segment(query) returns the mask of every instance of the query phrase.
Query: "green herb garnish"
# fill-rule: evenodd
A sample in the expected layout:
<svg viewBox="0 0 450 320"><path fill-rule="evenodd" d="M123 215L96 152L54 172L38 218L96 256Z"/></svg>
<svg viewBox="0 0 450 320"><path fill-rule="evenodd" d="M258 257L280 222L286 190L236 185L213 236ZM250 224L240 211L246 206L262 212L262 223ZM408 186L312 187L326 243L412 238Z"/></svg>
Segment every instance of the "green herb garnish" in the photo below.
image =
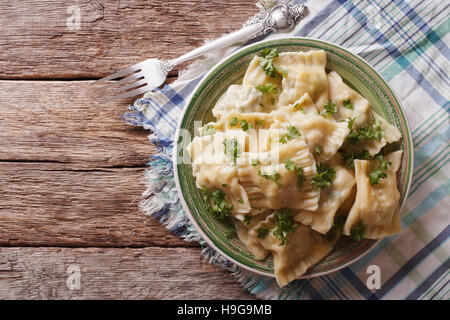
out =
<svg viewBox="0 0 450 320"><path fill-rule="evenodd" d="M203 131L203 136L210 135L212 135L216 133L218 131L212 126L214 125L206 125L206 126Z"/></svg>
<svg viewBox="0 0 450 320"><path fill-rule="evenodd" d="M336 174L335 170L332 168L330 168L328 164L324 163L320 163L317 167L317 171L316 175L312 178L311 184L317 189L321 188L325 188L331 186L333 180Z"/></svg>
<svg viewBox="0 0 450 320"><path fill-rule="evenodd" d="M277 172L273 173L275 174L269 175L267 174L261 170L258 170L258 175L261 176L267 180L271 180L275 182L280 189L282 185L280 181L281 177L281 175Z"/></svg>
<svg viewBox="0 0 450 320"><path fill-rule="evenodd" d="M380 121L373 117L372 116L371 122L367 125L362 126L356 130L352 128L349 133L347 137L347 141L351 144L356 144L362 140L375 139L380 141L384 134L384 133L380 126Z"/></svg>
<svg viewBox="0 0 450 320"><path fill-rule="evenodd" d="M245 215L244 218L243 223L248 226L250 225L252 217L249 215Z"/></svg>
<svg viewBox="0 0 450 320"><path fill-rule="evenodd" d="M225 232L227 233L225 234L227 239L231 239L237 235L236 229L234 228L231 229Z"/></svg>
<svg viewBox="0 0 450 320"><path fill-rule="evenodd" d="M351 152L345 153L341 152L341 156L343 161L344 161L345 165L352 169L354 169L354 160L357 159L369 159L370 157L369 151L365 149L360 152Z"/></svg>
<svg viewBox="0 0 450 320"><path fill-rule="evenodd" d="M293 214L291 210L287 209L281 209L274 212L277 224L277 227L272 232L277 239L281 241L280 245L286 245L289 243L288 234L294 231L299 226L293 222Z"/></svg>
<svg viewBox="0 0 450 320"><path fill-rule="evenodd" d="M229 122L230 126L235 126L237 125L239 121L237 117L232 117L234 118L231 118Z"/></svg>
<svg viewBox="0 0 450 320"><path fill-rule="evenodd" d="M323 106L324 110L319 114L326 116L331 116L337 112L337 105L336 103L332 103L331 100L329 100L326 105Z"/></svg>
<svg viewBox="0 0 450 320"><path fill-rule="evenodd" d="M349 99L347 100L343 100L343 106L348 109L353 110L354 108L354 107L350 100Z"/></svg>
<svg viewBox="0 0 450 320"><path fill-rule="evenodd" d="M264 120L260 119L262 120L255 120L255 125L262 125L260 126L264 125Z"/></svg>
<svg viewBox="0 0 450 320"><path fill-rule="evenodd" d="M350 238L352 238L354 240L358 240L358 241L364 238L365 236L365 227L361 220L359 220L357 224L352 227L350 231Z"/></svg>
<svg viewBox="0 0 450 320"><path fill-rule="evenodd" d="M264 85L259 85L255 86L255 88L264 94L269 94L271 93L276 94L278 93L278 89L277 86L271 83L268 83Z"/></svg>
<svg viewBox="0 0 450 320"><path fill-rule="evenodd" d="M251 161L251 165L254 167L258 166L260 163L258 159L252 159Z"/></svg>
<svg viewBox="0 0 450 320"><path fill-rule="evenodd" d="M204 187L203 186L200 190L203 196L203 200L208 204L208 210L212 215L218 219L222 219L226 218L230 216L233 209L233 205L228 204L225 199L225 192L219 189L212 191Z"/></svg>
<svg viewBox="0 0 450 320"><path fill-rule="evenodd" d="M225 155L231 159L234 164L235 164L240 152L240 147L236 139L230 139L232 140L225 139L223 142L224 148L225 146L224 151Z"/></svg>
<svg viewBox="0 0 450 320"><path fill-rule="evenodd" d="M223 182L222 187L227 187L227 185L228 184L224 183Z"/></svg>
<svg viewBox="0 0 450 320"><path fill-rule="evenodd" d="M379 183L380 179L386 178L387 176L388 165L391 165L392 163L384 159L383 155L379 155L375 157L380 163L379 167L375 169L371 172L369 174L369 179L371 183L371 185L376 185Z"/></svg>
<svg viewBox="0 0 450 320"><path fill-rule="evenodd" d="M296 164L292 160L287 158L284 162L285 166L288 171L293 172L297 175L298 181L297 179L297 184L298 188L301 188L303 184L306 179L305 175L304 177L304 172L303 167L300 166Z"/></svg>
<svg viewBox="0 0 450 320"><path fill-rule="evenodd" d="M237 203L244 204L244 200L241 198L240 198L236 201L239 202Z"/></svg>
<svg viewBox="0 0 450 320"><path fill-rule="evenodd" d="M257 230L259 231L258 232L257 237L261 239L265 238L269 233L269 230L266 228L261 228Z"/></svg>
<svg viewBox="0 0 450 320"><path fill-rule="evenodd" d="M339 233L342 233L346 220L346 216L342 215L338 215L340 216L335 217L331 228L325 235L324 233L324 237L327 241L331 241L334 240Z"/></svg>
<svg viewBox="0 0 450 320"><path fill-rule="evenodd" d="M240 122L240 125L243 131L245 131L245 132L252 128L251 124L244 119L243 118Z"/></svg>
<svg viewBox="0 0 450 320"><path fill-rule="evenodd" d="M287 141L294 139L302 135L299 132L296 127L289 125L287 128L287 133L283 134L279 140L280 143L285 144L287 143Z"/></svg>
<svg viewBox="0 0 450 320"><path fill-rule="evenodd" d="M261 57L260 61L260 65L261 67L266 73L269 77L275 78L280 75L280 73L278 69L273 65L273 59L277 58L279 55L277 49L273 48L273 49L266 48L261 51L260 56Z"/></svg>
<svg viewBox="0 0 450 320"><path fill-rule="evenodd" d="M315 151L319 156L322 152L322 148L318 145L317 144L314 148Z"/></svg>

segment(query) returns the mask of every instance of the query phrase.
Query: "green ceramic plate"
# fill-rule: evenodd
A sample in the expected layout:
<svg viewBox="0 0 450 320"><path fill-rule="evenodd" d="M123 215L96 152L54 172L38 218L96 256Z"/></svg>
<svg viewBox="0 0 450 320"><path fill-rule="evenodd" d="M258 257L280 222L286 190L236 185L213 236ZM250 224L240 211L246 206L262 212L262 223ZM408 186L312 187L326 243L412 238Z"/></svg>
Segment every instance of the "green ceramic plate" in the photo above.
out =
<svg viewBox="0 0 450 320"><path fill-rule="evenodd" d="M402 138L398 146L404 151L401 168L398 175L401 207L406 199L411 179L413 163L411 135L404 112L396 96L383 79L365 60L334 44L319 40L307 38L284 38L274 40L262 41L244 48L227 57L217 64L201 81L194 90L185 108L179 124L175 138L178 142L174 149L174 158L175 178L182 203L187 214L206 242L228 259L243 268L267 276L274 276L273 269L273 260L269 258L263 261L258 261L247 251L245 246L236 238L227 239L226 232L230 227L213 218L207 211L200 194L196 188L191 165L182 162L183 155L186 159L185 149L191 139L185 134L180 135L180 128L188 131L190 136L194 138L194 121L200 121L204 124L214 120L211 111L217 100L226 90L228 86L241 80L253 56L265 48L277 48L278 52L297 51L304 51L322 49L327 52L327 71L336 71L344 80L350 86L371 102L371 107L389 122L397 127L402 134ZM352 241L345 237L341 237L333 251L324 259L308 271L302 278L318 276L333 272L355 262L377 244L375 240Z"/></svg>

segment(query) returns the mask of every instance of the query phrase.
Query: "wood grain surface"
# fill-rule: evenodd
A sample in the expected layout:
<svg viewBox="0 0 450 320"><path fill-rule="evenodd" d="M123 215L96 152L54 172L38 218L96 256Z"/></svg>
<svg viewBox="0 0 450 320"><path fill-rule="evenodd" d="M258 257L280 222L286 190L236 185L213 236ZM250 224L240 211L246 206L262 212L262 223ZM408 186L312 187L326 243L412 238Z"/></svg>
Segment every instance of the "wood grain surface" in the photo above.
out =
<svg viewBox="0 0 450 320"><path fill-rule="evenodd" d="M8 0L0 6L0 252L0 299L253 299L228 272L210 265L201 257L199 245L194 242L186 242L169 232L157 222L139 211L140 194L145 190L144 173L149 156L156 151L148 139L148 131L127 124L121 119L132 99L105 103L92 86L95 79L148 57L173 58L200 45L205 41L237 29L257 11L253 1L202 1L198 0L166 1L114 0L107 1L22 0ZM71 291L66 284L68 265L78 265L81 271L81 289ZM79 30L70 30L66 24L73 5L80 6L81 24ZM175 69L168 81L175 81L177 73Z"/></svg>

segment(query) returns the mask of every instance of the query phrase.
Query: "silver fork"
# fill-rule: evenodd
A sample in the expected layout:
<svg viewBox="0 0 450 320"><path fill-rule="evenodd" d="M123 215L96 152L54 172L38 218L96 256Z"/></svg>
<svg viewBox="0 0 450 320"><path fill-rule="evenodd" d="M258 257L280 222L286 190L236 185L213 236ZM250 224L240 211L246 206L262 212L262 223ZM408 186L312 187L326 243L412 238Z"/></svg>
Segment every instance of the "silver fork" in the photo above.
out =
<svg viewBox="0 0 450 320"><path fill-rule="evenodd" d="M178 65L186 61L203 55L208 52L229 46L236 43L260 36L272 31L288 31L292 29L296 23L308 14L306 6L297 4L284 4L273 7L267 14L257 17L248 23L241 29L200 47L173 60L162 61L152 58L139 63L126 69L105 77L96 81L96 83L101 83L119 78L123 78L121 80L112 82L101 88L105 91L106 101L109 101L136 96L142 94L162 85L166 80L168 72Z"/></svg>

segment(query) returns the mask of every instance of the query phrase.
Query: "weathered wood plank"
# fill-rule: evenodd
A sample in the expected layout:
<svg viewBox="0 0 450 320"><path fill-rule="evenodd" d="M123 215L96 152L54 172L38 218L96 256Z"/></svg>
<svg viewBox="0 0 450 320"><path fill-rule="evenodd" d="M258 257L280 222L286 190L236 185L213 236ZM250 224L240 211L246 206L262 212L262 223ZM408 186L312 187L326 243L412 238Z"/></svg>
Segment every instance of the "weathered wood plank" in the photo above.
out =
<svg viewBox="0 0 450 320"><path fill-rule="evenodd" d="M73 248L0 248L0 299L255 299L238 284L228 272L210 265L201 257L199 248L146 248L140 249L92 248L85 249ZM79 270L79 282L75 281Z"/></svg>
<svg viewBox="0 0 450 320"><path fill-rule="evenodd" d="M197 242L187 242L172 234L152 218L141 213L138 208L140 196L145 189L143 178L143 168L77 169L71 164L37 163L18 163L2 162L0 166L0 246L24 246L119 247L170 246L198 246Z"/></svg>
<svg viewBox="0 0 450 320"><path fill-rule="evenodd" d="M164 59L174 58L203 44L206 39L213 39L237 29L253 14L257 12L254 0L207 1L195 0L167 1L115 0L81 0L77 1L53 0L42 1L28 0L16 1L10 0L0 6L0 14L2 26L0 30L0 79L10 79L37 78L41 79L72 78L96 78L101 77L125 66L153 57ZM77 31L74 17L78 6L80 14L80 25Z"/></svg>
<svg viewBox="0 0 450 320"><path fill-rule="evenodd" d="M149 131L127 124L120 118L127 110L127 101L122 100L108 103L103 103L100 98L95 98L96 93L92 86L93 81L0 81L0 113L0 161L51 161L69 163L76 163L80 167L88 168L92 167L143 166L148 162L150 154L155 150L147 138Z"/></svg>

